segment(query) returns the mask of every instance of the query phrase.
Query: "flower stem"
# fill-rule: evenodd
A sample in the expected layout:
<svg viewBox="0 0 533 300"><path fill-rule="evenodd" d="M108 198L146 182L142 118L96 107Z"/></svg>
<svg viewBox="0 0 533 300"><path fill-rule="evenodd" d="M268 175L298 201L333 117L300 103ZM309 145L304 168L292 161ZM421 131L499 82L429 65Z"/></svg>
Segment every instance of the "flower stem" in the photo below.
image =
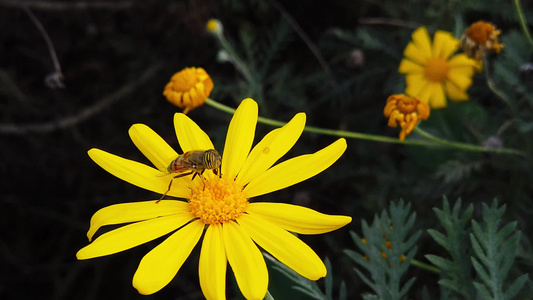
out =
<svg viewBox="0 0 533 300"><path fill-rule="evenodd" d="M401 141L399 139L395 138L378 135L367 134L349 131L326 129L317 127L309 126L305 126L304 131L309 132L322 134L326 135L357 139L367 140L371 141L391 143L396 143L410 145L417 145L422 146L433 145L433 143L428 143L428 141L419 140ZM208 98L205 103L215 108L233 115L235 109L217 102L212 99ZM258 117L258 122L264 124L279 127L283 126L287 123L262 117Z"/></svg>
<svg viewBox="0 0 533 300"><path fill-rule="evenodd" d="M441 272L439 268L433 266L422 262L414 259L412 259L410 263L412 265L425 270L435 273L440 274Z"/></svg>
<svg viewBox="0 0 533 300"><path fill-rule="evenodd" d="M525 156L523 152L514 149L506 148L492 148L464 143L454 142L439 138L415 126L415 131L428 140L407 140L401 141L398 139L379 135L367 134L349 131L327 129L310 126L305 126L304 131L309 132L341 137L388 143L394 143L407 145L424 146L444 146L469 151L500 153L519 155ZM217 102L209 98L205 100L207 104L217 109L234 115L235 109ZM283 126L287 123L262 117L258 117L258 122L261 123L277 127Z"/></svg>
<svg viewBox="0 0 533 300"><path fill-rule="evenodd" d="M523 14L519 0L514 0L515 9L516 9L520 24L521 24L522 29L530 44L533 46L533 39L530 33L529 32L527 25L527 23Z"/></svg>
<svg viewBox="0 0 533 300"><path fill-rule="evenodd" d="M274 298L267 289L267 292L264 298L264 300L274 300Z"/></svg>
<svg viewBox="0 0 533 300"><path fill-rule="evenodd" d="M510 108L514 115L516 113L515 108L511 101L507 98L507 96L496 87L496 85L492 79L489 74L489 64L488 60L486 56L484 56L483 59L483 66L486 79L489 89L495 94Z"/></svg>
<svg viewBox="0 0 533 300"><path fill-rule="evenodd" d="M419 134L425 138L435 143L448 147L469 151L486 152L511 154L525 156L525 154L519 150L507 148L490 148L483 146L475 145L466 143L454 142L439 138L423 130L417 126L414 130Z"/></svg>

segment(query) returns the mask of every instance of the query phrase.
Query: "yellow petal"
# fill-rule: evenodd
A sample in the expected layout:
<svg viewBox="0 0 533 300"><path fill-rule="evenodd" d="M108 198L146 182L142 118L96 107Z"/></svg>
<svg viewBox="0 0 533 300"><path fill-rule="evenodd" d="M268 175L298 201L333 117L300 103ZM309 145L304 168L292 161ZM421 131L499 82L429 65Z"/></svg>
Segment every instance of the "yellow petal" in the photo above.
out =
<svg viewBox="0 0 533 300"><path fill-rule="evenodd" d="M468 58L467 54L462 53L457 55L456 55L449 60L448 60L447 64L449 68L462 67L470 67L474 68L478 67L478 65L475 60Z"/></svg>
<svg viewBox="0 0 533 300"><path fill-rule="evenodd" d="M447 76L447 80L448 80L452 82L458 87L463 90L469 89L467 88L471 86L472 80L471 76L464 72L460 71L456 69L450 69Z"/></svg>
<svg viewBox="0 0 533 300"><path fill-rule="evenodd" d="M448 32L439 30L435 33L433 41L432 53L434 58L440 58L446 60L458 49L459 45L459 41L455 38L454 38L452 34Z"/></svg>
<svg viewBox="0 0 533 300"><path fill-rule="evenodd" d="M330 166L343 154L347 147L345 139L341 138L325 148L312 154L304 155L293 158L283 162L271 168L254 179L245 187L245 191L250 198L276 191L303 181L321 172Z"/></svg>
<svg viewBox="0 0 533 300"><path fill-rule="evenodd" d="M344 226L351 222L351 217L347 216L333 215L323 214L314 210L304 207L290 204L280 203L255 202L248 205L246 212L253 216L257 215L266 220L286 230L301 234L320 234L329 232L335 230Z"/></svg>
<svg viewBox="0 0 533 300"><path fill-rule="evenodd" d="M225 299L226 270L227 266L227 261L225 249L223 242L222 231L222 226L218 224L208 226L204 237L199 260L199 273L200 285L204 295L208 300L215 299Z"/></svg>
<svg viewBox="0 0 533 300"><path fill-rule="evenodd" d="M416 74L410 74L406 75L406 83L407 85L405 93L411 96L419 99L418 96L428 83L428 81L424 75L422 74L418 74L414 73Z"/></svg>
<svg viewBox="0 0 533 300"><path fill-rule="evenodd" d="M283 229L269 222L264 220L257 216L243 214L238 220L239 224L258 245L278 259L281 262L301 275L311 280L316 280L326 276L327 272L325 265L315 252L307 245L295 236Z"/></svg>
<svg viewBox="0 0 533 300"><path fill-rule="evenodd" d="M260 251L249 236L243 230L240 226L233 222L223 223L222 232L228 260L230 265L233 270L238 285L243 295L247 299L263 299L266 294L268 286L268 273L264 259Z"/></svg>
<svg viewBox="0 0 533 300"><path fill-rule="evenodd" d="M400 73L415 73L422 74L424 70L423 66L412 61L408 59L402 59L399 66L398 71Z"/></svg>
<svg viewBox="0 0 533 300"><path fill-rule="evenodd" d="M429 104L429 102L431 99L433 82L429 81L430 80L425 80L424 85L419 91L416 95L414 95L412 96L423 102ZM406 92L407 94L407 89Z"/></svg>
<svg viewBox="0 0 533 300"><path fill-rule="evenodd" d="M168 284L175 276L182 265L198 242L202 234L205 225L199 221L195 221L182 228L173 234L147 254L141 261L137 270L133 278L133 286L137 289L140 294L147 295L152 294L158 291Z"/></svg>
<svg viewBox="0 0 533 300"><path fill-rule="evenodd" d="M190 212L185 212L139 222L127 225L103 234L93 241L92 243L78 251L76 255L80 260L93 258L113 254L129 249L160 237L178 228L193 219L194 217Z"/></svg>
<svg viewBox="0 0 533 300"><path fill-rule="evenodd" d="M126 159L95 148L88 150L89 157L102 168L113 175L125 181L142 188L158 193L162 194L168 189L169 183L173 180L171 189L167 194L175 197L186 198L190 197L190 176L173 179L175 174L167 174L163 173L158 170L141 163Z"/></svg>
<svg viewBox="0 0 533 300"><path fill-rule="evenodd" d="M178 155L176 151L156 133L149 127L143 124L135 124L130 128L129 133L130 137L136 146L154 165L158 169L163 172L166 172L167 168L171 161L175 159Z"/></svg>
<svg viewBox="0 0 533 300"><path fill-rule="evenodd" d="M215 149L208 135L193 121L186 115L181 113L176 113L174 116L174 124L177 137L178 141L183 152L187 152L193 150L202 150Z"/></svg>
<svg viewBox="0 0 533 300"><path fill-rule="evenodd" d="M421 54L421 52L414 43L415 42L409 42L405 49L404 50L403 54L407 59L412 61L417 64L421 65L425 65L429 58ZM402 72L400 71L400 73L404 73Z"/></svg>
<svg viewBox="0 0 533 300"><path fill-rule="evenodd" d="M92 217L90 223L90 228L87 234L89 242L100 227L107 225L120 224L124 223L135 222L184 212L187 212L189 208L187 203L182 201L168 200L159 201L157 204L155 200L153 201L149 201L129 203L123 203L105 207L97 211Z"/></svg>
<svg viewBox="0 0 533 300"><path fill-rule="evenodd" d="M430 107L434 108L435 109L443 108L447 106L446 97L445 97L443 85L439 83L432 83L430 88L431 90L431 94L429 102Z"/></svg>
<svg viewBox="0 0 533 300"><path fill-rule="evenodd" d="M247 98L242 101L231 120L228 130L226 138L221 169L223 176L232 180L235 178L245 161L250 151L254 138L255 130L258 114L258 108L257 104L254 100Z"/></svg>
<svg viewBox="0 0 533 300"><path fill-rule="evenodd" d="M268 134L254 147L250 153L237 177L237 182L243 186L272 166L276 161L289 151L299 138L305 126L306 117L304 113L299 113L289 122L281 128L273 130Z"/></svg>
<svg viewBox="0 0 533 300"><path fill-rule="evenodd" d="M407 49L403 52L405 56L415 61L421 61L424 63L432 57L431 48L431 42L428 31L425 26L421 26L412 33L412 40L414 45L418 51L412 54L406 55Z"/></svg>
<svg viewBox="0 0 533 300"><path fill-rule="evenodd" d="M451 81L445 81L445 87L446 93L449 99L453 101L464 101L469 99L468 95L465 91L464 89L461 89Z"/></svg>

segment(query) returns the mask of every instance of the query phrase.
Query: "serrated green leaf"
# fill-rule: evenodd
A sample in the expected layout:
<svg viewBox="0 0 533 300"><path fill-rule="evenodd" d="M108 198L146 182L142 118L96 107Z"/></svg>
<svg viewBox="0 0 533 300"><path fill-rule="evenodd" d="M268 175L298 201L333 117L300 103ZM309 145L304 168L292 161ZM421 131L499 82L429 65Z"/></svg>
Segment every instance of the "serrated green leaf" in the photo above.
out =
<svg viewBox="0 0 533 300"><path fill-rule="evenodd" d="M473 283L477 291L481 297L479 298L488 300L490 299L494 299L490 294L488 290L485 287L485 286L477 282L475 282Z"/></svg>
<svg viewBox="0 0 533 300"><path fill-rule="evenodd" d="M504 293L504 298L507 299L513 299L514 296L521 290L524 285L528 280L529 279L528 274L522 274L522 275L518 277L512 282Z"/></svg>
<svg viewBox="0 0 533 300"><path fill-rule="evenodd" d="M440 245L444 248L449 251L450 249L449 243L446 237L441 233L436 230L432 229L428 229L427 231L430 236Z"/></svg>
<svg viewBox="0 0 533 300"><path fill-rule="evenodd" d="M352 239L363 254L358 254L349 250L344 251L348 256L351 259L368 271L368 276L356 268L356 272L365 283L372 288L378 297L384 300L401 300L412 284L412 280L407 281L408 285L401 283L401 279L409 267L410 263L416 252L416 243L422 232L419 230L412 234L409 234L416 219L416 214L410 212L410 204L404 204L403 199L396 203L391 203L389 209L375 215L370 226L364 219L361 223L363 235L365 242L355 233L351 233Z"/></svg>
<svg viewBox="0 0 533 300"><path fill-rule="evenodd" d="M347 290L346 285L344 281L341 281L340 287L339 290L339 300L346 300L347 294Z"/></svg>
<svg viewBox="0 0 533 300"><path fill-rule="evenodd" d="M476 258L473 257L471 258L474 269L476 270L477 274L482 281L487 285L489 286L493 284L492 283L490 277L490 276L487 271L482 265Z"/></svg>
<svg viewBox="0 0 533 300"><path fill-rule="evenodd" d="M452 270L455 268L455 264L451 261L447 259L434 255L429 254L424 256L427 259L434 265L443 270Z"/></svg>
<svg viewBox="0 0 533 300"><path fill-rule="evenodd" d="M457 282L450 279L442 279L438 281L438 285L439 284L446 287L451 290L460 294L462 293L463 286L458 283Z"/></svg>

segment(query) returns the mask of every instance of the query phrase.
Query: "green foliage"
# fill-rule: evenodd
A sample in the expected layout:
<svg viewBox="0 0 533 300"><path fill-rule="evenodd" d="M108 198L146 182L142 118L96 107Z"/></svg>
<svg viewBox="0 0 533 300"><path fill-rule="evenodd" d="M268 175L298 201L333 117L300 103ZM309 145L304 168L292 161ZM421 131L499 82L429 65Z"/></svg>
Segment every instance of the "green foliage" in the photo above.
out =
<svg viewBox="0 0 533 300"><path fill-rule="evenodd" d="M521 69L525 64L529 62L533 53L533 49L525 38L522 32L515 30L505 34L502 38L502 42L505 46L504 50L496 58L494 64L494 72L495 82L505 95L514 101L514 105L520 107L527 104L529 108L533 103L533 91L527 82L524 81Z"/></svg>
<svg viewBox="0 0 533 300"><path fill-rule="evenodd" d="M450 259L435 255L424 255L427 259L441 270L443 278L438 281L440 285L452 291L456 295L450 295L445 298L461 296L467 299L496 299L501 300L512 299L522 288L528 279L528 275L524 274L518 277L505 288L507 274L513 265L521 233L515 230L518 222L512 222L500 227L505 209L505 205L498 208L496 199L490 207L484 204L482 209L483 221L479 223L472 219L474 207L471 203L461 215L461 199L457 200L451 210L446 196L443 200L443 209L434 208L437 218L446 231L446 235L434 229L427 230L430 236L450 254ZM472 266L476 273L479 281L472 281L471 276Z"/></svg>
<svg viewBox="0 0 533 300"><path fill-rule="evenodd" d="M333 291L333 272L330 260L327 257L324 262L327 270L327 274L324 281L325 283L325 292L322 291L316 282L303 277L290 268L285 265L266 253L264 253L264 257L272 264L273 269L277 270L284 276L293 282L291 288L300 293L298 294L308 296L308 299L327 300L334 300ZM345 282L341 281L338 293L338 300L346 300L347 294ZM283 295L281 298L284 299Z"/></svg>
<svg viewBox="0 0 533 300"><path fill-rule="evenodd" d="M363 238L351 231L352 239L363 254L350 250L344 250L348 257L367 270L370 276L366 275L358 269L354 270L361 278L377 295L363 295L364 299L381 299L386 300L405 299L408 291L416 279L412 278L402 284L402 278L408 269L416 250L415 244L422 232L418 231L411 235L409 233L414 224L416 213L410 214L410 204L405 205L402 199L398 204L390 203L389 213L384 209L380 216L375 216L371 227L363 219L362 224Z"/></svg>
<svg viewBox="0 0 533 300"><path fill-rule="evenodd" d="M520 231L516 231L517 222L512 222L500 227L500 225L506 206L504 205L498 208L497 202L495 199L490 207L483 203L483 210L482 208L483 220L480 224L472 219L472 232L470 236L475 256L471 258L473 266L477 273L479 280L473 283L475 287L482 299L506 300L514 297L524 285L528 279L528 275L524 274L515 279L511 284L504 288L504 283L510 269L514 261L521 233Z"/></svg>
<svg viewBox="0 0 533 300"><path fill-rule="evenodd" d="M469 222L472 216L473 210L473 204L469 205L462 214L460 214L461 206L461 199L457 200L451 210L447 198L443 196L443 209L433 208L438 219L446 231L446 236L433 228L427 231L430 236L451 255L451 259L444 258L436 255L424 255L428 260L436 266L440 268L445 278L439 280L439 284L444 286L469 299L474 299L474 293L473 286L470 279L471 267L469 259L471 250L467 247L469 236Z"/></svg>

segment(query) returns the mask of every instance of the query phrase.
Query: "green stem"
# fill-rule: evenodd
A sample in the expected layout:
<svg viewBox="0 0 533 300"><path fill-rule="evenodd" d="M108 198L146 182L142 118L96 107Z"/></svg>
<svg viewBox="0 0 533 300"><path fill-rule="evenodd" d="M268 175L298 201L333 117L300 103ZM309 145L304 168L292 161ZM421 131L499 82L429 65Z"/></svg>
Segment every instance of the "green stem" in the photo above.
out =
<svg viewBox="0 0 533 300"><path fill-rule="evenodd" d="M264 300L274 300L274 298L267 289L267 292L264 298Z"/></svg>
<svg viewBox="0 0 533 300"><path fill-rule="evenodd" d="M523 14L519 0L514 0L515 9L516 9L520 24L521 24L522 29L528 40L531 45L533 46L533 39L530 33L529 32L527 25L527 23Z"/></svg>
<svg viewBox="0 0 533 300"><path fill-rule="evenodd" d="M425 270L435 273L440 274L441 272L439 268L433 266L422 262L414 259L412 259L410 263L412 265Z"/></svg>
<svg viewBox="0 0 533 300"><path fill-rule="evenodd" d="M234 49L227 39L225 38L223 34L217 34L216 36L222 48L226 51L227 51L233 62L235 66L243 75L247 81L252 82L254 82L254 77L253 79L252 73L247 66L239 57Z"/></svg>
<svg viewBox="0 0 533 300"><path fill-rule="evenodd" d="M305 126L304 131L309 132L341 137L374 141L378 142L395 143L410 145L414 145L423 146L431 145L433 144L426 141L420 140L400 141L399 139L390 137L348 131L338 130L325 129L316 127L309 126ZM215 108L233 115L235 109L217 102L212 99L208 98L205 103ZM279 127L283 126L287 123L262 117L258 117L258 122L264 124Z"/></svg>
<svg viewBox="0 0 533 300"><path fill-rule="evenodd" d="M380 142L404 144L404 145L427 146L444 146L469 151L489 152L498 153L502 153L520 155L525 156L522 152L514 149L504 148L489 148L465 143L453 142L436 137L418 127L415 127L415 131L428 140L413 140L401 141L398 139L384 136L360 133L349 131L325 129L311 126L305 126L304 131L309 132L341 137L366 140ZM219 110L226 112L234 115L235 109L217 102L209 98L205 100L207 104ZM258 122L261 123L277 127L283 126L287 123L262 117L258 117Z"/></svg>
<svg viewBox="0 0 533 300"><path fill-rule="evenodd" d="M490 90L495 94L510 108L514 115L515 114L516 114L515 108L511 101L507 98L507 96L496 87L496 85L489 75L489 65L488 60L486 56L484 56L483 61L483 66L487 84Z"/></svg>
<svg viewBox="0 0 533 300"><path fill-rule="evenodd" d="M505 148L487 148L487 147L470 144L457 142L454 142L439 138L421 129L417 126L414 130L419 134L429 140L437 144L444 146L463 150L468 151L488 152L497 153L502 153L518 155L525 156L524 153L515 149Z"/></svg>

